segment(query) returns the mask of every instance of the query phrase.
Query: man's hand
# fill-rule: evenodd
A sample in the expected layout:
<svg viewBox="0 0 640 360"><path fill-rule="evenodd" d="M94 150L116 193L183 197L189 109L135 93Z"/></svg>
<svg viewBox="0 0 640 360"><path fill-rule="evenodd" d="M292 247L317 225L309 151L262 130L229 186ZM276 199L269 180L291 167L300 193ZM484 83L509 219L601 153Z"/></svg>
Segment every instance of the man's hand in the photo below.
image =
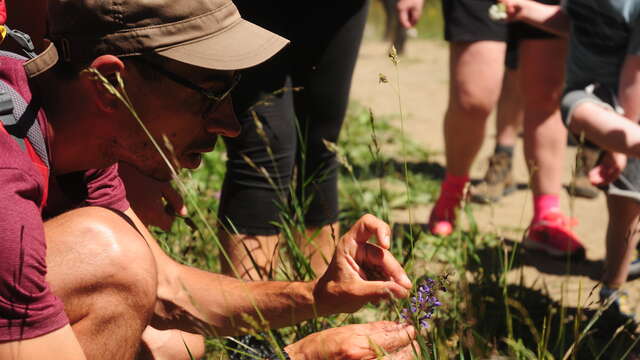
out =
<svg viewBox="0 0 640 360"><path fill-rule="evenodd" d="M397 298L407 297L412 284L401 266L387 249L390 245L390 228L385 222L371 215L365 215L345 234L339 242L331 262L322 277L318 279L314 289L315 303L320 314L324 314L355 311L368 302L375 302L393 296ZM377 237L379 245L375 245L367 241L374 235Z"/></svg>
<svg viewBox="0 0 640 360"><path fill-rule="evenodd" d="M612 152L606 151L599 163L594 168L589 171L588 175L589 181L595 186L599 186L606 185L616 180L625 168L627 163L627 156L621 153Z"/></svg>
<svg viewBox="0 0 640 360"><path fill-rule="evenodd" d="M412 326L388 321L373 322L375 323L349 325L330 329L312 334L286 347L285 350L292 360L321 360L330 359L334 360L369 359L379 359L378 354L389 353L381 359L407 360L414 359L414 349L419 352L419 347L413 340L416 332Z"/></svg>
<svg viewBox="0 0 640 360"><path fill-rule="evenodd" d="M396 5L397 9L398 17L400 23L403 27L407 29L415 26L420 18L422 12L423 6L423 0L398 0Z"/></svg>

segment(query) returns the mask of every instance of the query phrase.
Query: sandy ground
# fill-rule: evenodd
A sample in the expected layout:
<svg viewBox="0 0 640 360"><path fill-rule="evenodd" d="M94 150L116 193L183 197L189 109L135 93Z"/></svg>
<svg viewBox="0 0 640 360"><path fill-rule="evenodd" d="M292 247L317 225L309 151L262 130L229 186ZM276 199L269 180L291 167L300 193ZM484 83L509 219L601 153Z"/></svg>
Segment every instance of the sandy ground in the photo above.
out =
<svg viewBox="0 0 640 360"><path fill-rule="evenodd" d="M448 47L444 41L414 40L408 44L408 48L399 65L400 90L405 118L404 125L406 134L438 154L429 160L443 164L444 139L442 133L442 121L448 99ZM525 253L523 270L525 283L547 288L554 300L561 300L561 288L565 288L564 301L575 306L579 296L582 304L589 303L587 296L600 277L605 253L604 242L607 220L605 199L601 194L596 200L572 199L563 191L561 201L564 214L571 214L580 221L575 230L587 248L587 260L573 265L568 270L565 262L552 260L541 254ZM372 109L377 116L391 115L396 125L400 126L398 98L393 88L397 82L396 70L387 56L387 45L380 41L364 41L354 76L351 98ZM474 206L474 213L482 229L494 231L518 242L532 215L531 194L529 190L520 190L493 206ZM493 115L488 124L485 144L472 169L472 177L482 178L494 145L495 131ZM515 178L520 183L528 183L528 176L520 142L515 155ZM640 297L640 281L627 283L631 302L637 304ZM565 183L569 180L576 150L570 148L565 158ZM413 209L413 217L418 222L425 222L431 208L420 207ZM394 213L394 219L398 221L408 221L408 213ZM390 84L379 84L379 73L385 74L390 80ZM520 276L521 269L516 269L510 275L514 280ZM567 269L571 275L566 277Z"/></svg>

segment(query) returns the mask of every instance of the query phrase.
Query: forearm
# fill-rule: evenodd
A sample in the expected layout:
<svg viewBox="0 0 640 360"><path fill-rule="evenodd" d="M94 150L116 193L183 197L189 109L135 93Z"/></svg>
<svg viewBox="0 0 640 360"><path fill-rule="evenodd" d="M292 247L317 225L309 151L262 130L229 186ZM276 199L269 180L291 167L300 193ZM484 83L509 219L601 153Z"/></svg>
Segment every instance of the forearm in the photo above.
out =
<svg viewBox="0 0 640 360"><path fill-rule="evenodd" d="M640 126L623 116L618 114L613 111L593 102L586 101L576 106L571 115L570 130L577 135L584 134L586 138L605 150L623 153L631 156L640 157Z"/></svg>
<svg viewBox="0 0 640 360"><path fill-rule="evenodd" d="M229 335L240 333L242 328L250 328L243 315L247 315L258 323L267 322L266 329L280 327L293 324L328 312L316 308L313 293L316 282L305 282L245 281L179 264L166 255L133 211L130 209L125 212L138 228L149 245L157 264L158 287L157 291L158 301L152 324L160 329L173 328L204 334Z"/></svg>
<svg viewBox="0 0 640 360"><path fill-rule="evenodd" d="M159 292L161 296L157 313L161 315L157 320L162 322L164 326L205 334L232 335L242 332L243 328L254 328L245 320L252 319L263 330L294 324L317 315L313 294L314 282L241 281L230 277L180 265L168 291ZM171 290L175 291L172 295Z"/></svg>
<svg viewBox="0 0 640 360"><path fill-rule="evenodd" d="M568 37L570 30L570 21L569 17L562 9L560 5L549 5L540 3L533 1L524 1L522 4L522 9L518 17L518 19L529 24L563 37Z"/></svg>

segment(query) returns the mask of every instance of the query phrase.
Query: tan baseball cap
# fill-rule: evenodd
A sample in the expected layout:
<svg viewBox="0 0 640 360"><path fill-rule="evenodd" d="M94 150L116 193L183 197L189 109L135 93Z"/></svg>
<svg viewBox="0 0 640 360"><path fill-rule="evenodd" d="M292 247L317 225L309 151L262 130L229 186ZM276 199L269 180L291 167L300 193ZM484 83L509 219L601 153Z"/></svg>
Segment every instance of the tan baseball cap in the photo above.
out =
<svg viewBox="0 0 640 360"><path fill-rule="evenodd" d="M288 40L243 19L231 0L49 0L49 36L56 45L60 60L78 64L83 64L100 55L132 56L153 53L181 62L205 68L220 70L234 70L252 67L270 58L287 44Z"/></svg>

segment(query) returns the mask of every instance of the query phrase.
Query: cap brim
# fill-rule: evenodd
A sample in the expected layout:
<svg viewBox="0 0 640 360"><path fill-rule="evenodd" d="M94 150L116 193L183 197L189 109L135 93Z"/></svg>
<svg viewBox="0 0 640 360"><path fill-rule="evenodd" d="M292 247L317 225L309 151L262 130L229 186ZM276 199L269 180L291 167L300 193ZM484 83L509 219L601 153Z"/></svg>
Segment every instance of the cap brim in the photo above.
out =
<svg viewBox="0 0 640 360"><path fill-rule="evenodd" d="M156 54L181 62L200 67L218 70L238 70L255 66L269 59L290 42L282 37L241 18L237 23L221 32L212 34L211 36L168 48L156 50Z"/></svg>

